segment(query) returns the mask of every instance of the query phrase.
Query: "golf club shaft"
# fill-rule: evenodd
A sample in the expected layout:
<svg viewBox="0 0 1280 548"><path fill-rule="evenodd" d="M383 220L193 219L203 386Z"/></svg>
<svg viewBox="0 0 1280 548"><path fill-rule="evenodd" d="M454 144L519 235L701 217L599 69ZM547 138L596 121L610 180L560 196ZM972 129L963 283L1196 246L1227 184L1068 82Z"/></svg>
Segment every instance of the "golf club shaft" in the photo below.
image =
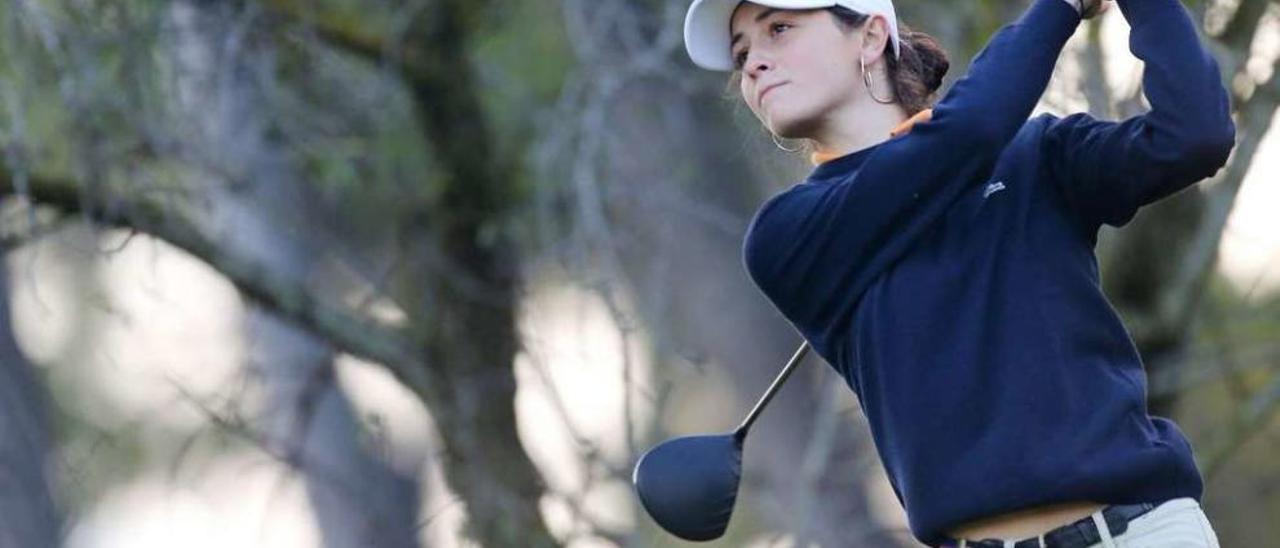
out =
<svg viewBox="0 0 1280 548"><path fill-rule="evenodd" d="M737 439L742 440L751 426L763 409L772 398L805 355L811 347L806 339L796 351L784 368L779 374L739 427L735 430L734 435Z"/></svg>

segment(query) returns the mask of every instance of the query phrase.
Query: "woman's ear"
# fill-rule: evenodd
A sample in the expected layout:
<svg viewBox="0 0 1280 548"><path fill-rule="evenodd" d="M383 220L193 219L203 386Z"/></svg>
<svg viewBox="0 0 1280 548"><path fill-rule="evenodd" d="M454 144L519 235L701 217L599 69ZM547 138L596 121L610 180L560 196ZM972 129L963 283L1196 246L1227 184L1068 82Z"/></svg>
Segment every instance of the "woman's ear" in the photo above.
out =
<svg viewBox="0 0 1280 548"><path fill-rule="evenodd" d="M863 27L863 41L861 53L864 62L869 65L874 63L884 51L889 35L887 22L882 15L874 14L866 22Z"/></svg>

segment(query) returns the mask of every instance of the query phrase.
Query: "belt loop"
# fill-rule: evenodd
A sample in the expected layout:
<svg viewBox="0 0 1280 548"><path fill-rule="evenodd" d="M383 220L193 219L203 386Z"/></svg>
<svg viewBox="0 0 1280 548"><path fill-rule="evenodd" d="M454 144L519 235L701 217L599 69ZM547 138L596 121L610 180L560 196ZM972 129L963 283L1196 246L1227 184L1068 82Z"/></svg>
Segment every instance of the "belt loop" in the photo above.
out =
<svg viewBox="0 0 1280 548"><path fill-rule="evenodd" d="M958 548L967 548L967 539L965 538L961 538L960 541Z"/></svg>
<svg viewBox="0 0 1280 548"><path fill-rule="evenodd" d="M1103 548L1117 548L1117 547L1111 535L1109 527L1104 518L1101 509L1092 513L1091 517L1100 535Z"/></svg>
<svg viewBox="0 0 1280 548"><path fill-rule="evenodd" d="M1047 548L1046 543L1045 545L1044 533L1042 533L1038 535L1038 541L1037 548Z"/></svg>

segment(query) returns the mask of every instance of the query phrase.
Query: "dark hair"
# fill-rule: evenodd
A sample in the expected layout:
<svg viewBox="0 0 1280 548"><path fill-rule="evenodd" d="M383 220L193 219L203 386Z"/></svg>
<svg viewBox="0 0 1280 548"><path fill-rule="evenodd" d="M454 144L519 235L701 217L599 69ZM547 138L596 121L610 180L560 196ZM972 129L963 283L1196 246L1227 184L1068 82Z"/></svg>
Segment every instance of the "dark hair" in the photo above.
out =
<svg viewBox="0 0 1280 548"><path fill-rule="evenodd" d="M934 38L925 33L913 30L899 21L898 28L900 40L900 59L893 55L892 40L886 41L884 55L893 93L909 117L931 106L934 101L934 96L941 85L944 76L949 68L949 61L945 52ZM870 19L869 15L853 11L843 6L834 6L827 9L847 31L859 29Z"/></svg>
<svg viewBox="0 0 1280 548"><path fill-rule="evenodd" d="M898 28L901 44L900 58L894 57L892 40L886 41L884 52L892 91L897 103L901 105L907 116L911 116L933 105L935 96L949 67L948 57L937 41L926 33L913 30L899 21ZM837 23L847 31L859 29L870 19L869 15L857 12L842 6L823 8L832 14ZM732 96L731 88L737 86L742 71L735 71L726 90L726 97Z"/></svg>

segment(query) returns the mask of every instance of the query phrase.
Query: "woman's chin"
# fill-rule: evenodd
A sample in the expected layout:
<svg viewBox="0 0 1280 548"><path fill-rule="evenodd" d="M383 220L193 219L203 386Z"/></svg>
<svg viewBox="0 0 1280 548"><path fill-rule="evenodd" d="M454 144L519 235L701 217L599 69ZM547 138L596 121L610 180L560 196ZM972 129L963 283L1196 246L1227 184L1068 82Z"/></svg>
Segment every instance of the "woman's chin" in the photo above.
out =
<svg viewBox="0 0 1280 548"><path fill-rule="evenodd" d="M808 128L811 126L804 119L791 117L776 116L770 118L769 128L773 134L781 138L794 139L809 137L809 133Z"/></svg>
<svg viewBox="0 0 1280 548"><path fill-rule="evenodd" d="M769 105L765 112L767 121L766 125L773 134L781 138L795 139L810 137L815 126L815 117L810 112L802 112L793 105L789 105L784 101L778 101Z"/></svg>

